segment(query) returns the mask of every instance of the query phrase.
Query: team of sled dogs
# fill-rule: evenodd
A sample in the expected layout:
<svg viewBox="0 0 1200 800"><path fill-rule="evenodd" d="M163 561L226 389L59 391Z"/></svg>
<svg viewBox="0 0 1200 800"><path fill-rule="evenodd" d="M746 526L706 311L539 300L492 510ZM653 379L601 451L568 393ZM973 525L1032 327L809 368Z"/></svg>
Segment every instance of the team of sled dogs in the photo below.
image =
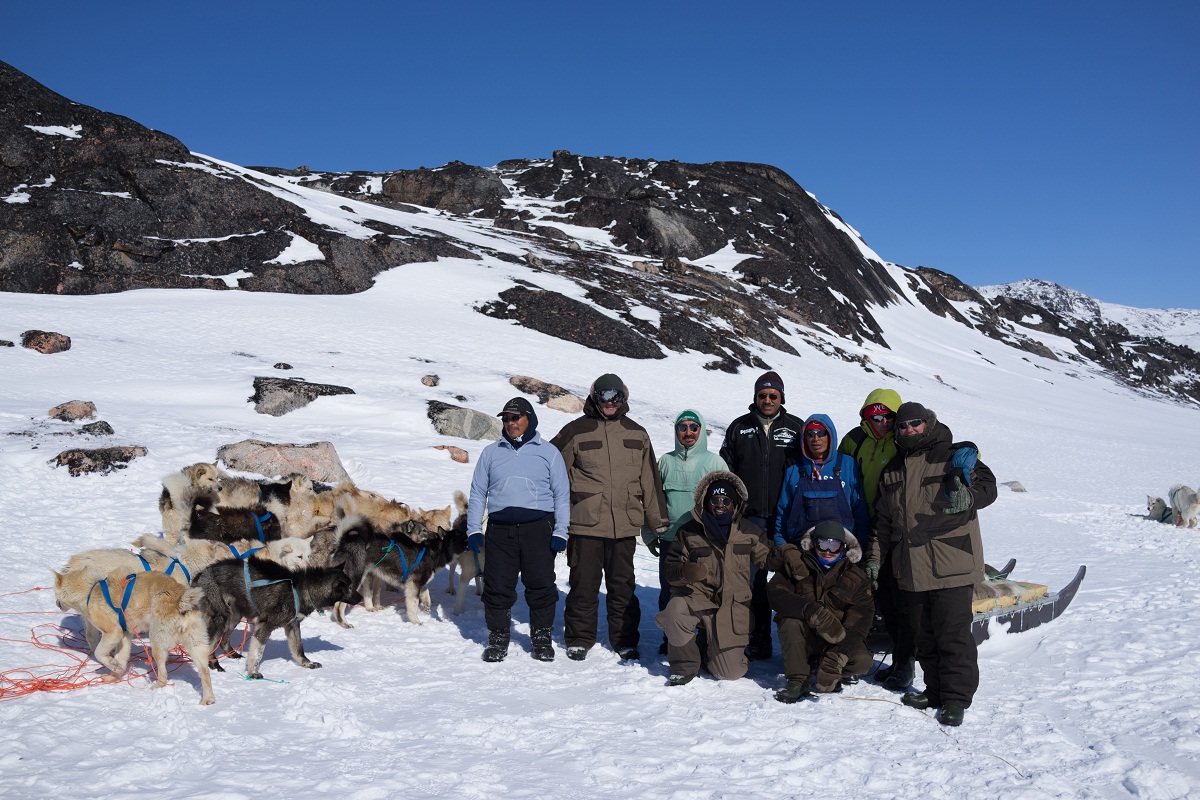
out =
<svg viewBox="0 0 1200 800"><path fill-rule="evenodd" d="M166 683L166 657L172 647L181 646L192 660L200 680L203 706L214 702L210 669L222 671L217 654L238 658L228 639L243 618L253 629L247 649L247 676L259 679L263 649L272 632L283 627L294 663L310 669L322 666L305 656L299 622L314 611L332 607L334 621L347 629L346 610L361 602L368 611L380 610L383 584L404 592L407 621L420 625L419 610L431 611L428 583L441 568L451 567L448 591L457 594L454 613L461 613L467 586L483 572L482 558L466 549L466 497L456 490L451 506L432 510L418 509L348 483L329 488L300 475L279 482L228 475L213 464L198 462L164 478L159 503L164 535L144 534L132 543L137 549L94 549L74 554L54 577L58 607L81 614L87 641L97 661L111 671L104 680L116 681L126 672L134 636L147 635L152 668L160 686ZM454 569L462 570L455 589Z"/></svg>
<svg viewBox="0 0 1200 800"><path fill-rule="evenodd" d="M1200 494L1185 485L1174 485L1169 491L1167 499L1154 496L1147 496L1147 516L1151 519L1180 526L1195 527L1200 516Z"/></svg>

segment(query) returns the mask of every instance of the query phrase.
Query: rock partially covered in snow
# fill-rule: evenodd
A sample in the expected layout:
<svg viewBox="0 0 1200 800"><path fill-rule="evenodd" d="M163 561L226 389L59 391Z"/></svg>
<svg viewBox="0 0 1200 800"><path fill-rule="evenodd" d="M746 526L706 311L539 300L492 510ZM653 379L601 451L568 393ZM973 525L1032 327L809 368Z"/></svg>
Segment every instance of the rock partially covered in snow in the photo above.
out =
<svg viewBox="0 0 1200 800"><path fill-rule="evenodd" d="M518 375L510 378L510 383L519 390L525 393L537 396L540 403L545 404L550 408L572 414L578 414L582 412L584 405L584 399L559 386L528 376Z"/></svg>
<svg viewBox="0 0 1200 800"><path fill-rule="evenodd" d="M428 404L428 416L438 433L443 435L476 440L488 439L497 441L501 435L501 424L498 417L470 409L431 400Z"/></svg>
<svg viewBox="0 0 1200 800"><path fill-rule="evenodd" d="M124 469L133 459L147 455L147 448L140 446L119 446L115 447L88 449L79 448L61 452L50 462L59 466L67 466L70 476L78 476L92 473L107 474L117 469Z"/></svg>
<svg viewBox="0 0 1200 800"><path fill-rule="evenodd" d="M71 346L71 338L61 333L37 330L29 330L22 333L21 343L23 347L45 354L52 354L69 350Z"/></svg>
<svg viewBox="0 0 1200 800"><path fill-rule="evenodd" d="M348 394L355 394L354 390L341 386L306 382L300 379L288 379L269 377L256 377L253 384L255 392L248 400L255 403L255 409L258 413L281 416L293 410L306 406L318 397Z"/></svg>
<svg viewBox="0 0 1200 800"><path fill-rule="evenodd" d="M276 444L254 439L225 445L218 449L217 459L231 469L272 477L296 474L304 475L315 481L334 484L350 479L332 443L325 441L302 445L290 444Z"/></svg>
<svg viewBox="0 0 1200 800"><path fill-rule="evenodd" d="M74 422L79 420L93 418L96 412L96 406L89 401L72 400L49 409L48 415L52 418L70 422Z"/></svg>

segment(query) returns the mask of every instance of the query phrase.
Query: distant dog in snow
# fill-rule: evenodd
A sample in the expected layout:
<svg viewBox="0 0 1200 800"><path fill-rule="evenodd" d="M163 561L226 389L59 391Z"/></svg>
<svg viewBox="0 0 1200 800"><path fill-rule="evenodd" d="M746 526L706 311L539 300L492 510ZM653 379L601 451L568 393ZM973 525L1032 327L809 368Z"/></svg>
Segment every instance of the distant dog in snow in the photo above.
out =
<svg viewBox="0 0 1200 800"><path fill-rule="evenodd" d="M1171 509L1169 505L1163 498L1154 496L1147 496L1147 518L1157 522L1175 524L1176 520L1175 512Z"/></svg>
<svg viewBox="0 0 1200 800"><path fill-rule="evenodd" d="M170 649L177 644L183 646L199 676L202 689L201 705L215 702L210 678L205 620L197 608L203 593L198 589L183 586L168 576L155 572L126 573L118 571L91 586L81 609L72 605L84 618L85 628L96 633L96 642L89 635L89 643L97 660L112 672L104 680L116 681L127 671L133 636L142 631L149 634L151 667L157 676L157 688L167 684L167 660ZM78 583L83 573L65 575L55 572L55 589L61 609L67 610L61 598L78 592L82 587L69 585Z"/></svg>
<svg viewBox="0 0 1200 800"><path fill-rule="evenodd" d="M1195 527L1197 523L1197 518L1200 514L1200 496L1190 488L1184 485L1177 485L1170 488L1169 497L1172 511L1175 515L1175 522L1177 526Z"/></svg>
<svg viewBox="0 0 1200 800"><path fill-rule="evenodd" d="M306 537L312 534L316 516L320 513L321 507L312 479L302 475L293 475L282 481L259 480L233 476L221 472L218 482L215 505L217 509L265 509L279 520L284 536Z"/></svg>
<svg viewBox="0 0 1200 800"><path fill-rule="evenodd" d="M423 530L435 535L449 531L453 525L453 504L440 509L426 510L412 507L402 502L388 499L374 492L359 489L351 484L343 484L335 489L334 506L335 519L341 520L354 516L366 518L377 531L384 532L395 525L412 520L419 522ZM454 504L465 504L465 498L461 491L455 491Z"/></svg>

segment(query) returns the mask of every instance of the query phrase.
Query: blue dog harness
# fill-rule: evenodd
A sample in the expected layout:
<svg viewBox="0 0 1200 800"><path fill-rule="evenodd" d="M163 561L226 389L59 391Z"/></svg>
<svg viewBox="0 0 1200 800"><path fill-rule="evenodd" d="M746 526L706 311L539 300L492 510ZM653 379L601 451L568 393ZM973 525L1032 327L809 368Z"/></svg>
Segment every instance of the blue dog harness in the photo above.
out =
<svg viewBox="0 0 1200 800"><path fill-rule="evenodd" d="M403 548L399 547L394 540L389 539L388 546L384 548L382 556L371 568L367 570L368 573L380 564L392 550L397 551L400 559L403 572L402 577L402 581L406 581L411 571L417 567L426 553L427 547L421 548L414 563L409 567Z"/></svg>
<svg viewBox="0 0 1200 800"><path fill-rule="evenodd" d="M107 579L96 582L101 588L103 597L113 611L117 613L121 628L123 632L128 632L126 618L124 613L130 600L137 573L132 573L126 576L126 581L120 607L117 607L113 602L107 584ZM89 591L89 603L91 593ZM94 585L92 591L94 591Z"/></svg>
<svg viewBox="0 0 1200 800"><path fill-rule="evenodd" d="M262 517L255 515L251 512L256 525L256 528L259 540L265 544L266 542L262 526L266 522L270 520L272 515L268 512L265 512Z"/></svg>

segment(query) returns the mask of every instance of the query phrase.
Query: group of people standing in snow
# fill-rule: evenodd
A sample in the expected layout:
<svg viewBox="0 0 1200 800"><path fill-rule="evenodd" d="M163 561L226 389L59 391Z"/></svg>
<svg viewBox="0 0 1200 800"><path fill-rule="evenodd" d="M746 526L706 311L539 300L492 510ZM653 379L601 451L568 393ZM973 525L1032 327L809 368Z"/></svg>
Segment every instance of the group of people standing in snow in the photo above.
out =
<svg viewBox="0 0 1200 800"><path fill-rule="evenodd" d="M730 422L718 454L709 450L705 419L691 408L675 417L674 449L657 460L645 429L629 418L629 390L617 375L603 374L592 384L581 415L547 442L537 432L537 415L528 400L514 397L502 410L503 437L483 451L473 475L468 508L468 546L477 551L488 544L483 600L489 637L482 659L499 662L507 655L518 577L529 607L533 658L554 660L551 630L557 599L554 557L565 549L570 582L563 620L568 659L583 660L597 641L600 586L605 583L609 643L622 660L638 660L641 611L635 589L634 556L638 535L659 561L658 625L671 671L669 685L686 685L704 668L715 678L731 680L745 676L750 661L772 657L772 613L784 661L786 682L774 698L791 704L816 692L837 692L870 670L873 659L865 641L877 614L892 640L893 663L874 674L887 688L905 692L901 701L912 707L938 709L942 724L960 725L978 686L977 650L970 631L972 587L985 576L977 511L996 500L996 479L971 442L955 443L948 427L930 410L887 389L874 389L860 408L860 424L839 441L833 420L819 412L803 420L786 412L783 380L775 371L758 377L747 413ZM918 660L924 673L925 690L910 691Z"/></svg>

